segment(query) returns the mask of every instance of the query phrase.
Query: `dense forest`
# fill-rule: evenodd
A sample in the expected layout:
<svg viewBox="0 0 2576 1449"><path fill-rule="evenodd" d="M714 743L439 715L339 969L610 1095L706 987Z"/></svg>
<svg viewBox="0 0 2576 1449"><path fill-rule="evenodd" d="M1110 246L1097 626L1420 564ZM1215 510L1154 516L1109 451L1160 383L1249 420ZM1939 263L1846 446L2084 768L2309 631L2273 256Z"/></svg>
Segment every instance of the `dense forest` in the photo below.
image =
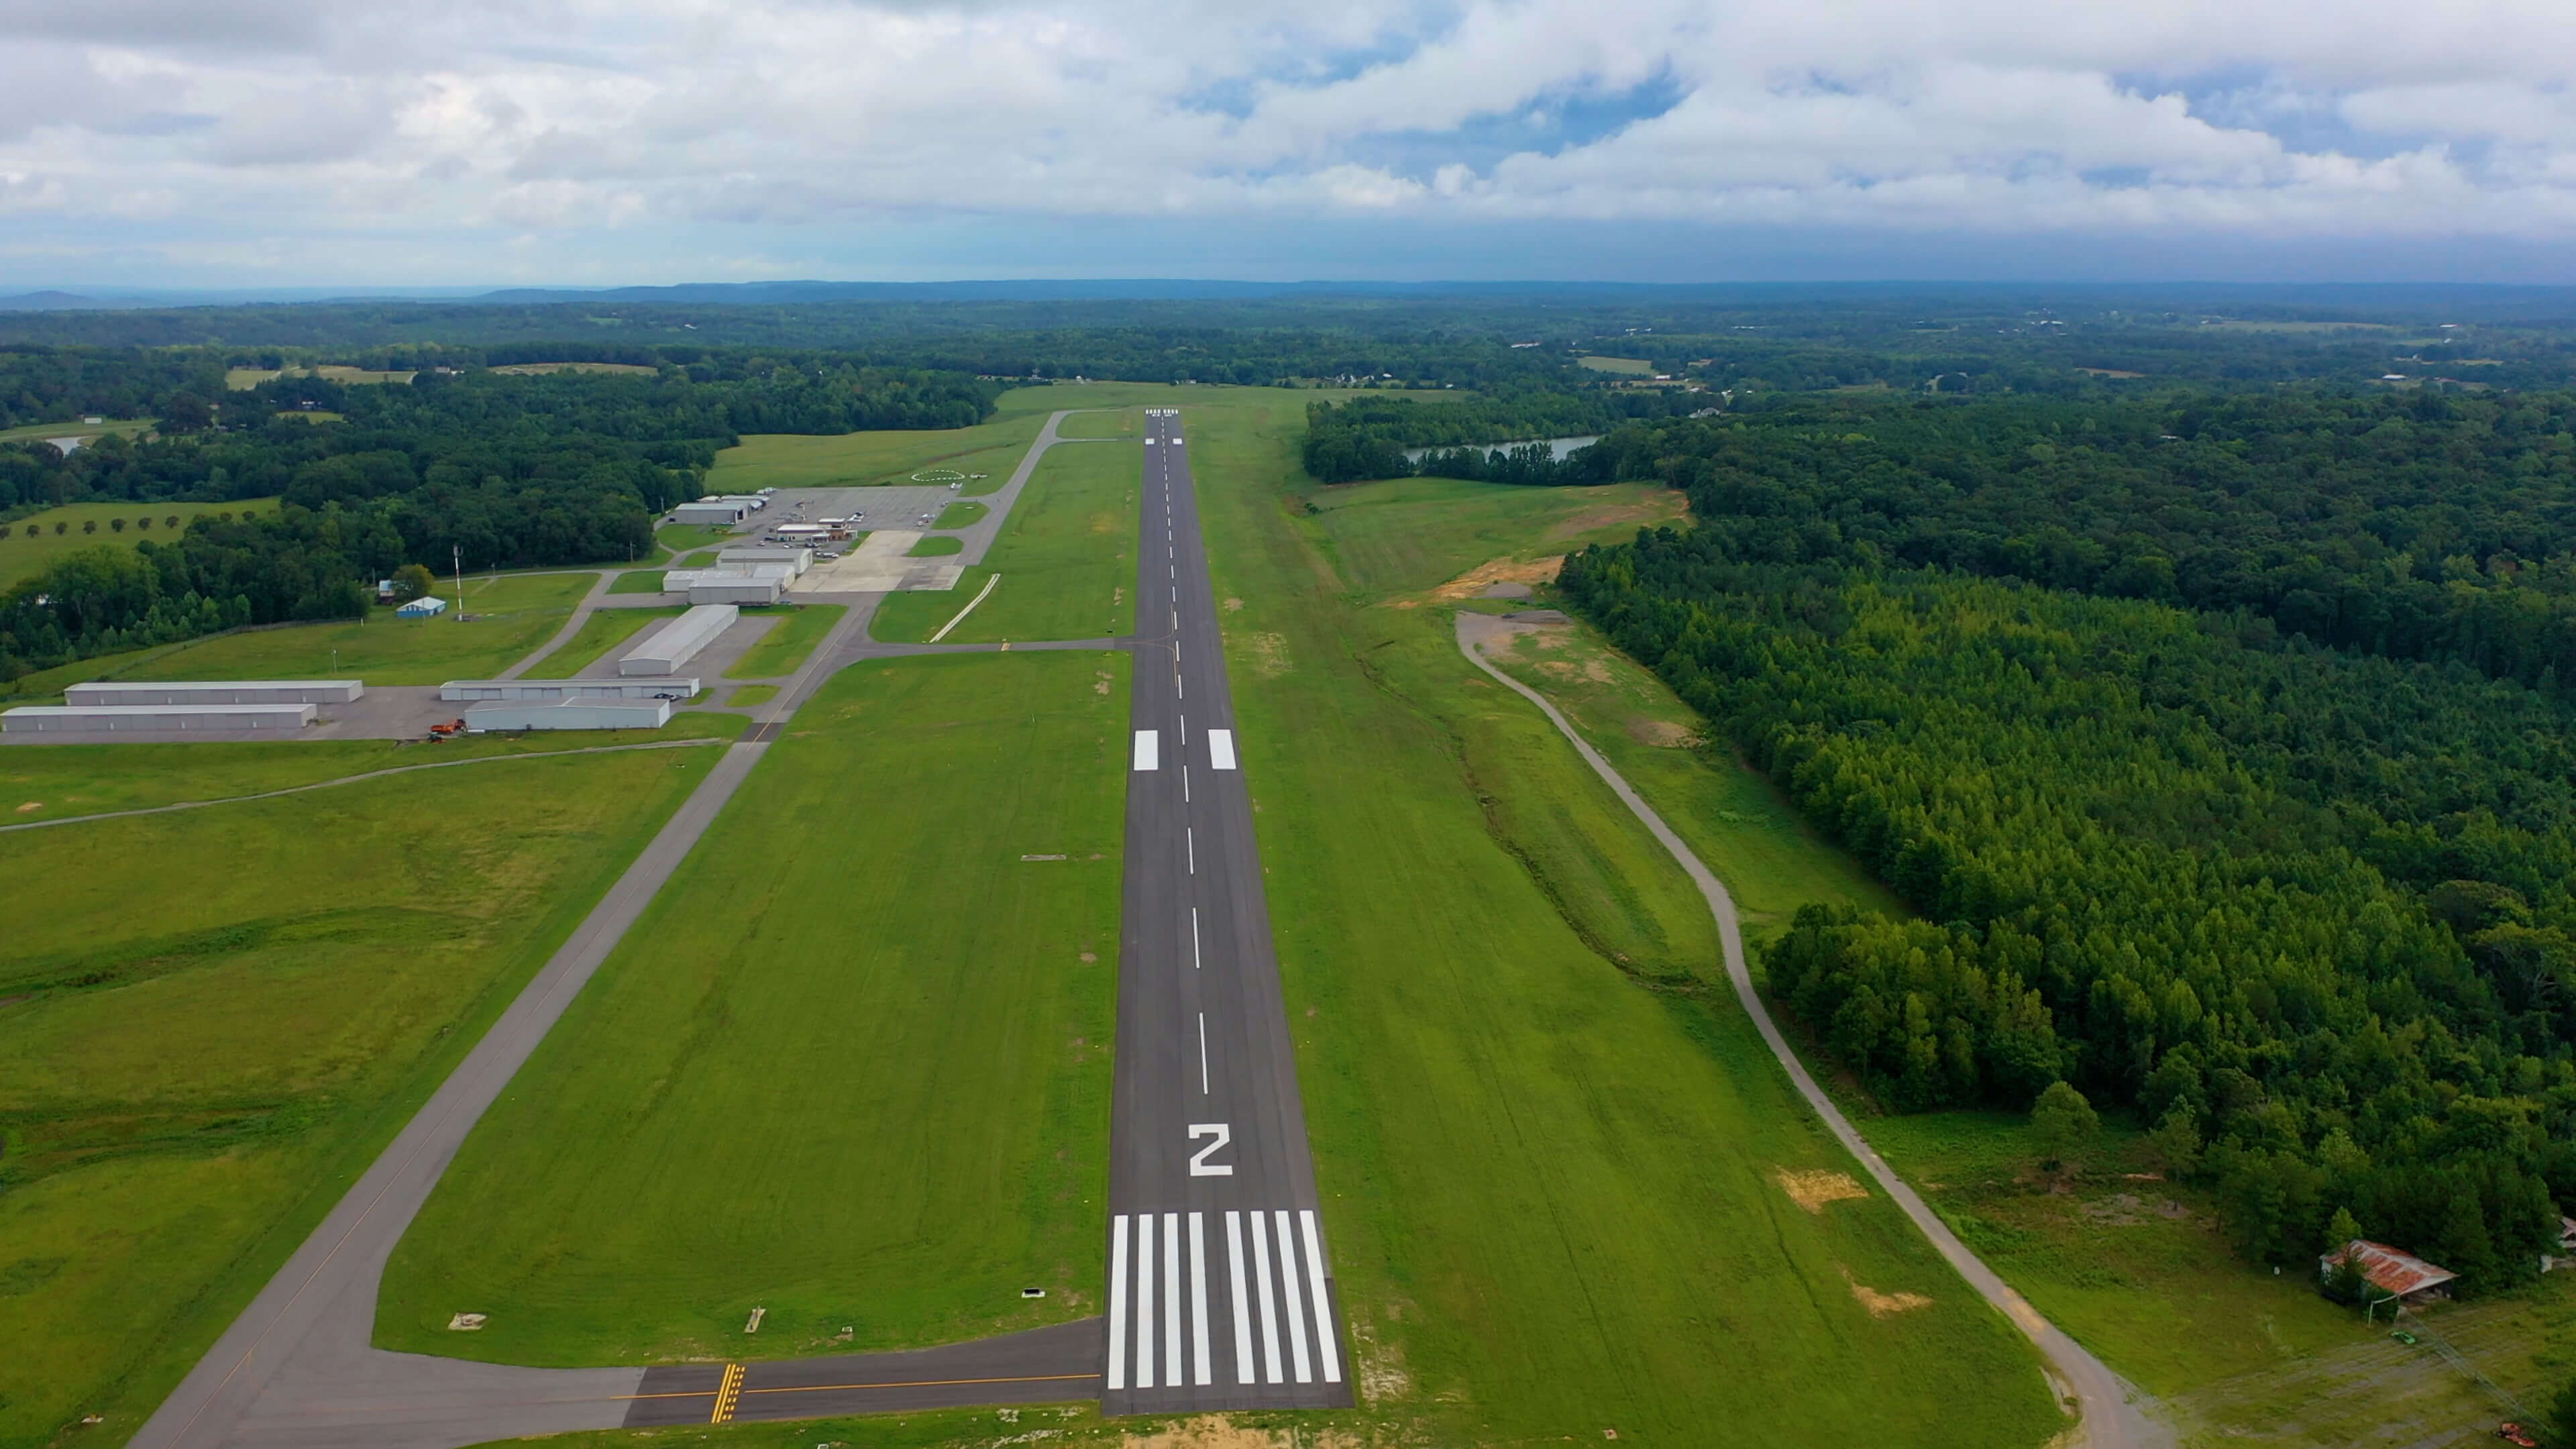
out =
<svg viewBox="0 0 2576 1449"><path fill-rule="evenodd" d="M2511 667L2468 626L2493 596L2563 601L2565 399L2241 398L2161 418L2068 415L2022 403L1894 410L1869 419L1738 419L1632 428L1581 459L1590 472L1660 475L1691 489L1698 525L1571 558L1561 582L1573 603L1664 677L1925 918L1804 914L1766 952L1771 989L1893 1106L2024 1103L2057 1078L2138 1114L2170 1170L2206 1175L2247 1253L2277 1263L2316 1252L2337 1208L2488 1288L2527 1274L2556 1238L2557 1202L2576 1200L2576 704L2549 669ZM2352 616L2452 621L2425 633L2337 631Z"/></svg>
<svg viewBox="0 0 2576 1449"><path fill-rule="evenodd" d="M0 445L0 518L71 501L212 503L279 495L285 505L274 518L193 524L184 538L68 557L0 597L0 670L13 676L54 662L239 624L354 615L365 606L358 586L409 560L439 567L518 567L633 559L652 548L651 516L700 491L706 468L743 431L839 433L864 429L961 427L988 416L997 388L957 374L770 363L704 382L677 371L658 375L422 373L412 384L348 386L315 376L274 378L139 442L111 434L66 455L47 442Z"/></svg>

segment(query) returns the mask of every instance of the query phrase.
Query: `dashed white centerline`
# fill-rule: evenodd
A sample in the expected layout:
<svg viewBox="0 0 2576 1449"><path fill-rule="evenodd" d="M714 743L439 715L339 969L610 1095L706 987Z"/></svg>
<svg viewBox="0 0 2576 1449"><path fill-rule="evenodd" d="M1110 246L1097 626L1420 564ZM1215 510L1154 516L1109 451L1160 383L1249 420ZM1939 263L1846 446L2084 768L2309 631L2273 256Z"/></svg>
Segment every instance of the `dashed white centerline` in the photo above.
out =
<svg viewBox="0 0 2576 1449"><path fill-rule="evenodd" d="M1194 830L1185 826L1185 842L1188 852L1189 873L1195 875Z"/></svg>
<svg viewBox="0 0 2576 1449"><path fill-rule="evenodd" d="M1198 907L1191 907L1191 925L1193 949L1193 970L1201 969L1202 963L1200 943Z"/></svg>
<svg viewBox="0 0 2576 1449"><path fill-rule="evenodd" d="M1210 1090L1209 1073L1204 1011L1197 1014L1197 1021L1202 1071L1202 1095L1208 1095Z"/></svg>

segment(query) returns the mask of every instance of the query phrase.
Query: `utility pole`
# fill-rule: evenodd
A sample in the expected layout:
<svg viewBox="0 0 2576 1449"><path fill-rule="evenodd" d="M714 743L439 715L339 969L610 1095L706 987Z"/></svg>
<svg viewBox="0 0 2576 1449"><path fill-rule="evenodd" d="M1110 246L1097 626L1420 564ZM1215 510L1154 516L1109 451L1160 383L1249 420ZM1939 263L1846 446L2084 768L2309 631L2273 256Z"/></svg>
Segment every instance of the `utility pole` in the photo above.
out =
<svg viewBox="0 0 2576 1449"><path fill-rule="evenodd" d="M460 623L464 622L465 598L462 585L461 566L461 545L452 545L452 553L457 592L457 612L456 621Z"/></svg>

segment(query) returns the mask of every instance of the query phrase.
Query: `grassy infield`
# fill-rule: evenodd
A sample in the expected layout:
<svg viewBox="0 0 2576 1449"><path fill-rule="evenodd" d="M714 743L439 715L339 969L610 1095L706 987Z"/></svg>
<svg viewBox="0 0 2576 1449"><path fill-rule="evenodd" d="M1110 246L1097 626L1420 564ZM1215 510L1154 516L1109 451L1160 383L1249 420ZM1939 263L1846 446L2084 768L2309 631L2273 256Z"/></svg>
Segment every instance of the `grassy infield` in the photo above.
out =
<svg viewBox="0 0 2576 1449"><path fill-rule="evenodd" d="M1290 461L1303 395L1097 388L1079 400L1189 403L1305 1093L1368 1397L1352 1418L1429 1442L1513 1442L1602 1432L1653 1442L2037 1443L2057 1426L2030 1355L1877 1199L1802 1212L1770 1180L1773 1167L1845 1167L1712 981L1714 940L1694 895L1536 717L1457 659L1435 585L1491 558L1619 531L1654 501L1636 489L1525 493L1427 481L1340 491L1310 514ZM1027 654L884 662L830 683L461 1156L388 1275L381 1343L537 1364L753 1352L736 1330L752 1303L771 1309L760 1354L926 1342L1095 1311L1116 923L1125 657ZM0 1019L0 1355L0 1444L37 1443L87 1409L127 1433L672 807L707 757L678 750L456 770L196 814L0 837L0 866L48 907L22 916L0 968ZM2261 1354L2353 1341L2304 1294L2226 1268L2199 1225L2143 1212L2135 1229L2016 1188L2017 1127L1964 1116L1876 1124L1889 1156L1925 1176L2036 1301L2153 1389L2188 1390ZM1573 638L1518 657L1733 883L1757 927L1813 897L1884 899L1752 776L1667 745L1691 718L1626 660ZM1084 448L1053 458L997 556L1002 625L1023 639L1123 630L1132 544L1133 450ZM338 746L296 746L0 755L6 787L52 814L348 772ZM933 1443L994 1427L988 1413L683 1433L729 1443ZM2161 1296L2078 1282L2104 1238L2152 1286L2197 1273L2211 1300L2156 1321ZM2185 1407L2213 1421L2272 1422L2319 1385L2238 1381ZM2563 1320L2547 1297L2454 1315L2464 1345ZM1836 1279L1934 1303L1874 1319ZM494 1315L471 1340L440 1331L459 1308Z"/></svg>

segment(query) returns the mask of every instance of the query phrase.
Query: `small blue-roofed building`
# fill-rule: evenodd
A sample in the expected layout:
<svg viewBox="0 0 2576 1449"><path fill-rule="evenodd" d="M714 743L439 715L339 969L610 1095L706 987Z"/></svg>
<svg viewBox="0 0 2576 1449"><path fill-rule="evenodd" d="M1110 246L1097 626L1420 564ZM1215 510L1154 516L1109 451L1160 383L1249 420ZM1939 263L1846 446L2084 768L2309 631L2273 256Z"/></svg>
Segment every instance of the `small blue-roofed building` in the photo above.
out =
<svg viewBox="0 0 2576 1449"><path fill-rule="evenodd" d="M444 612L447 606L444 599L436 595L423 595L399 606L396 611L398 617L411 618L427 618L436 616Z"/></svg>

